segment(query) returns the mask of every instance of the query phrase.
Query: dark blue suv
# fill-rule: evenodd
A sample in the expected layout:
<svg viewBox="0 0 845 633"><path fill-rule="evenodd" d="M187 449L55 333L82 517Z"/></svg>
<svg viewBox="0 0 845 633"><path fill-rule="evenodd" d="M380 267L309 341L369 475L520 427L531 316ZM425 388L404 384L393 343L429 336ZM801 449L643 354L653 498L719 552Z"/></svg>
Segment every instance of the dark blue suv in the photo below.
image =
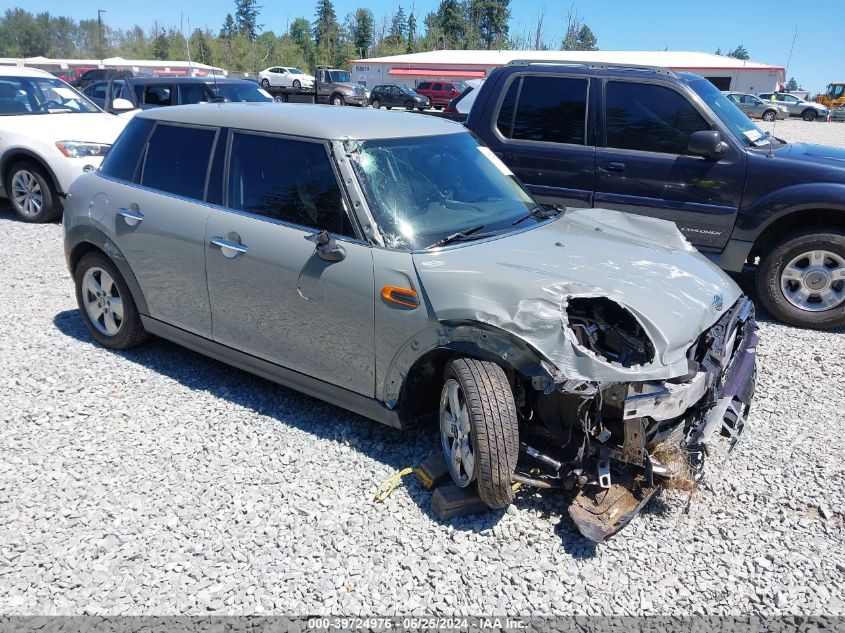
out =
<svg viewBox="0 0 845 633"><path fill-rule="evenodd" d="M804 327L829 328L845 326L845 150L816 145L787 143L762 131L709 81L693 74L654 68L532 62L515 62L493 71L481 88L466 124L506 163L541 203L614 209L673 220L689 240L726 271L741 271L746 264L757 264L758 298L772 315L788 323Z"/></svg>

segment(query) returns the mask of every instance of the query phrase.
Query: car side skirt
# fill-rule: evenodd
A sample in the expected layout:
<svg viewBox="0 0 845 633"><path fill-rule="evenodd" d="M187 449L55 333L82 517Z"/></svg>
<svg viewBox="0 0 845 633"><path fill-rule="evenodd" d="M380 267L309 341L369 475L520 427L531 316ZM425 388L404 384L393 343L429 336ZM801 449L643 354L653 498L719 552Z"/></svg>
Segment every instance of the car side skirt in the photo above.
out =
<svg viewBox="0 0 845 633"><path fill-rule="evenodd" d="M377 400L361 395L228 347L147 316L141 315L142 323L148 332L220 361L284 386L325 401L391 427L401 429L407 427L398 411L389 409Z"/></svg>

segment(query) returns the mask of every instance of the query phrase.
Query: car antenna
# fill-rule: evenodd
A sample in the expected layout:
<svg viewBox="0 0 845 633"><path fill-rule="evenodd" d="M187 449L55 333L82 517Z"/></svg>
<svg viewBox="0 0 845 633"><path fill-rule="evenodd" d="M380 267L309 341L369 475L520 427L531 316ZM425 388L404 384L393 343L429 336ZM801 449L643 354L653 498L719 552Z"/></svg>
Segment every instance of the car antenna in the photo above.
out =
<svg viewBox="0 0 845 633"><path fill-rule="evenodd" d="M797 39L798 27L796 22L793 38L784 72L784 81L787 81L788 69L790 65L796 39ZM775 133L778 119L777 113L776 112L771 135L773 139L776 139ZM773 145L770 141L769 146L768 158L773 158Z"/></svg>

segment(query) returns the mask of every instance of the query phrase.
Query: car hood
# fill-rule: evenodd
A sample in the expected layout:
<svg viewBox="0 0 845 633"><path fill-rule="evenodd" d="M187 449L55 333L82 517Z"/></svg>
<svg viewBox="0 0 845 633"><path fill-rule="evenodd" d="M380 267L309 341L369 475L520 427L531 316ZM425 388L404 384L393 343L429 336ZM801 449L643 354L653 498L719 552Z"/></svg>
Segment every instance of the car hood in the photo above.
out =
<svg viewBox="0 0 845 633"><path fill-rule="evenodd" d="M101 113L64 113L29 115L10 117L3 117L3 121L12 122L14 131L18 134L34 137L48 142L65 141L73 141L112 144L126 125L127 119L100 112Z"/></svg>
<svg viewBox="0 0 845 633"><path fill-rule="evenodd" d="M830 167L839 168L845 170L845 149L830 146L805 143L790 143L786 149L784 157L805 162L814 162Z"/></svg>
<svg viewBox="0 0 845 633"><path fill-rule="evenodd" d="M530 344L555 366L561 378L598 381L657 380L686 375L689 371L686 351L742 294L737 284L693 248L671 222L602 209L568 210L562 217L539 227L500 238L414 254L414 262L426 297L440 322L480 322L500 328ZM580 346L568 324L566 307L570 298L598 298L609 298L628 310L639 322L655 347L654 359L650 364L625 367L607 360Z"/></svg>

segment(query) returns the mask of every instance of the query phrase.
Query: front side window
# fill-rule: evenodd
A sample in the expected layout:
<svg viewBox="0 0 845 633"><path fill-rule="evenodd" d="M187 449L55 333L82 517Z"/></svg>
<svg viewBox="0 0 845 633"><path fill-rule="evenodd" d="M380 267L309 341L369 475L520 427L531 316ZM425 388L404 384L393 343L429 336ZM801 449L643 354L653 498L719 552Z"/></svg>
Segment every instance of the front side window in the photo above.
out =
<svg viewBox="0 0 845 633"><path fill-rule="evenodd" d="M110 177L126 181L134 181L146 141L155 122L152 120L140 118L133 118L127 125L106 156L100 168L101 173Z"/></svg>
<svg viewBox="0 0 845 633"><path fill-rule="evenodd" d="M468 132L438 136L346 142L346 148L379 229L388 247L409 250L425 248L455 233L468 230L476 237L513 230L514 222L535 222L528 213L536 205L523 187L503 163L488 148L481 146Z"/></svg>
<svg viewBox="0 0 845 633"><path fill-rule="evenodd" d="M171 98L172 91L171 86L165 85L151 85L144 88L143 99L143 103L153 106L168 106L172 105Z"/></svg>
<svg viewBox="0 0 845 633"><path fill-rule="evenodd" d="M689 82L690 86L725 126L729 128L733 135L749 146L772 142L772 138L763 132L733 103L728 99L711 83L704 79L696 79Z"/></svg>
<svg viewBox="0 0 845 633"><path fill-rule="evenodd" d="M5 76L0 79L0 115L18 115L68 113L83 113L100 112L99 108L81 93L57 78L49 77L17 77Z"/></svg>
<svg viewBox="0 0 845 633"><path fill-rule="evenodd" d="M690 136L694 131L709 130L710 126L693 105L683 96L671 88L652 84L610 81L606 86L606 136L607 146L613 148L657 152L671 154L686 154ZM728 99L724 99L735 111L740 112Z"/></svg>
<svg viewBox="0 0 845 633"><path fill-rule="evenodd" d="M208 128L187 127L164 124L158 124L148 144L141 182L144 186L161 191L199 200L203 199L208 164L215 136L215 130Z"/></svg>
<svg viewBox="0 0 845 633"><path fill-rule="evenodd" d="M318 230L324 230L340 235L354 237L355 233L344 206L342 195L324 144L245 133L234 133L229 161L228 204L230 208Z"/></svg>
<svg viewBox="0 0 845 633"><path fill-rule="evenodd" d="M329 73L330 77L332 83L351 83L351 73L348 71L344 71L334 70Z"/></svg>
<svg viewBox="0 0 845 633"><path fill-rule="evenodd" d="M583 145L585 140L588 80L581 78L546 76L525 76L513 81L503 102L497 119L499 130L508 138L524 140Z"/></svg>
<svg viewBox="0 0 845 633"><path fill-rule="evenodd" d="M246 83L228 83L208 84L207 88L220 97L230 102L274 102L273 98L264 90L259 85L250 82Z"/></svg>
<svg viewBox="0 0 845 633"><path fill-rule="evenodd" d="M181 97L181 104L194 104L211 101L212 96L207 89L204 83L185 83L180 85Z"/></svg>

